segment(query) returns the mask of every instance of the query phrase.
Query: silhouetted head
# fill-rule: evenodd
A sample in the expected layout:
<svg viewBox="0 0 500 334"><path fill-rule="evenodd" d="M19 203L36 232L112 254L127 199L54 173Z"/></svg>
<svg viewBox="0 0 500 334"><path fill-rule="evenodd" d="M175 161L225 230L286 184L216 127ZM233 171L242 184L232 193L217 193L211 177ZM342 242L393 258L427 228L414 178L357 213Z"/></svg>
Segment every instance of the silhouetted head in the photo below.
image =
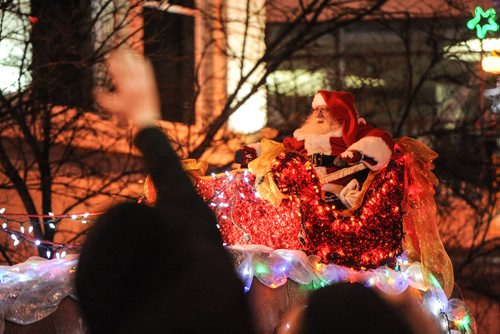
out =
<svg viewBox="0 0 500 334"><path fill-rule="evenodd" d="M81 254L76 280L77 294L84 317L92 333L188 333L217 332L251 332L251 322L241 283L234 272L231 261L222 246L201 235L192 235L191 230L179 222L186 218L173 212L134 203L116 205L101 216L89 234Z"/></svg>
<svg viewBox="0 0 500 334"><path fill-rule="evenodd" d="M158 209L134 203L119 204L110 209L97 220L89 234L81 254L76 279L78 297L84 316L92 333L104 333L119 332L122 325L135 327L135 323L142 324L143 308L147 307L151 310L153 296L163 291L160 287L170 284L177 276L174 252L181 240L181 235L169 226L162 223ZM125 326L122 330L127 331L132 328Z"/></svg>
<svg viewBox="0 0 500 334"><path fill-rule="evenodd" d="M385 300L371 289L357 283L340 283L325 287L316 291L311 294L304 318L304 324L303 333L413 333L410 326L395 307Z"/></svg>

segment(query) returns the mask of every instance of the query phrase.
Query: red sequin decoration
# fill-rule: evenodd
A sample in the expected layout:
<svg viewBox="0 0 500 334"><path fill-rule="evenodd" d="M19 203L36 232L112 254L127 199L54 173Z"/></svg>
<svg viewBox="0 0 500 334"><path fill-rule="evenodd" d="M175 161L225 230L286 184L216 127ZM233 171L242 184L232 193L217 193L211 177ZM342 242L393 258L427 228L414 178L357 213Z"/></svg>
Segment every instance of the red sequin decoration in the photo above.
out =
<svg viewBox="0 0 500 334"><path fill-rule="evenodd" d="M320 184L309 162L299 155L288 153L277 157L278 164L275 164L274 173L283 191L287 190L296 193L300 200L305 224L306 242L303 249L306 253L318 255L324 262L337 264L357 269L375 268L384 265L394 266L398 255L402 252L402 240L403 236L401 203L403 196L404 171L402 161L393 161L382 171L375 176L366 192L362 203L360 207L347 216L341 215L320 198Z"/></svg>
<svg viewBox="0 0 500 334"><path fill-rule="evenodd" d="M198 191L216 214L223 241L229 245L242 244L259 244L278 249L301 249L302 246L299 241L299 234L301 224L298 205L292 201L283 201L279 207L275 207L267 201L262 200L257 196L254 187L255 177L252 173L232 172L230 176L198 181L197 186Z"/></svg>
<svg viewBox="0 0 500 334"><path fill-rule="evenodd" d="M259 244L275 248L300 249L311 255L318 255L325 263L333 263L356 269L376 268L382 265L394 266L396 257L402 252L402 240L403 236L401 204L403 196L404 170L402 159L393 161L382 171L375 176L366 192L361 206L348 216L343 216L322 200L319 181L310 162L296 153L282 153L273 162L273 174L283 193L289 194L289 199L285 200L276 208L269 203L258 198L253 187L256 177L249 173L237 172L228 173L228 176L199 181L196 186L199 192L212 208L216 214L223 239L227 244Z"/></svg>

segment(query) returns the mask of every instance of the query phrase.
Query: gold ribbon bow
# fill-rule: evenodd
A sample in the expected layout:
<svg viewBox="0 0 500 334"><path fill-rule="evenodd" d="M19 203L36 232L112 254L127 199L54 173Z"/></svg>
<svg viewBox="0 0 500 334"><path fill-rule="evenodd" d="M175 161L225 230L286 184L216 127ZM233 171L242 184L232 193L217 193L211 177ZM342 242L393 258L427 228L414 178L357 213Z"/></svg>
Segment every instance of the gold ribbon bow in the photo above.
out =
<svg viewBox="0 0 500 334"><path fill-rule="evenodd" d="M272 173L271 174L272 163L275 157L279 154L285 151L284 145L280 143L266 139L261 140L261 155L257 158L249 163L248 168L250 172L256 175L255 187L261 199L267 200L268 201L275 206L279 206L283 198L287 198L280 190L274 181Z"/></svg>
<svg viewBox="0 0 500 334"><path fill-rule="evenodd" d="M183 159L185 160L181 160L181 164L184 170L188 173L196 177L197 176L204 176L208 167L208 163L203 161L198 161L195 159Z"/></svg>

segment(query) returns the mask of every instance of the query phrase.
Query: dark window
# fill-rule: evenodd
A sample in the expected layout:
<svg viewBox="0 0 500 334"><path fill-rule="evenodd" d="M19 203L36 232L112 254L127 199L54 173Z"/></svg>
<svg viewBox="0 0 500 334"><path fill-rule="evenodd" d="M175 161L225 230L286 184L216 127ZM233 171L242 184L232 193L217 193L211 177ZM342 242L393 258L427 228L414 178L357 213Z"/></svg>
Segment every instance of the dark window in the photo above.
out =
<svg viewBox="0 0 500 334"><path fill-rule="evenodd" d="M162 107L162 116L164 120L189 124L194 124L194 17L186 15L171 13L153 8L144 7L143 11L144 21L144 53L152 61L159 89Z"/></svg>
<svg viewBox="0 0 500 334"><path fill-rule="evenodd" d="M67 0L63 1L51 0L31 0L31 14L39 19L33 26L31 38L33 49L32 64L33 90L34 96L45 102L61 105L85 107L90 105L92 93L92 75L91 60L93 48L91 34L91 15L90 0Z"/></svg>
<svg viewBox="0 0 500 334"><path fill-rule="evenodd" d="M170 0L169 3L173 5L179 5L185 7L194 8L194 0Z"/></svg>

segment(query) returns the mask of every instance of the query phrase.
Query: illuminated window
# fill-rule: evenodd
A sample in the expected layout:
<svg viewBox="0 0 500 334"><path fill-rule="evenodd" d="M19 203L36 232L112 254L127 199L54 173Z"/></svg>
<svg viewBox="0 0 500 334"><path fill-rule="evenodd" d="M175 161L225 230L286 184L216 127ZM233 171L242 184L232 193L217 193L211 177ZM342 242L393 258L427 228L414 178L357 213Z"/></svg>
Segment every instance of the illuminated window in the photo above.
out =
<svg viewBox="0 0 500 334"><path fill-rule="evenodd" d="M385 80L383 79L371 77L362 77L355 75L346 75L344 78L344 84L346 88L351 89L356 89L364 87L383 87L385 84Z"/></svg>
<svg viewBox="0 0 500 334"><path fill-rule="evenodd" d="M31 64L32 54L31 44L28 43L30 36L30 23L29 19L30 7L29 1L16 1L0 12L2 24L0 31L0 88L3 93L10 93L23 90L28 86L31 81L31 74L28 67Z"/></svg>
<svg viewBox="0 0 500 334"><path fill-rule="evenodd" d="M298 69L296 70L279 70L270 74L267 79L267 87L270 92L288 96L313 96L317 90L325 86L327 79L327 74L325 70L311 71L303 69Z"/></svg>
<svg viewBox="0 0 500 334"><path fill-rule="evenodd" d="M227 0L227 42L228 46L227 73L227 91L230 96L237 90L235 103L242 100L252 89L254 84L259 81L259 77L265 70L265 64L263 64L239 87L240 80L255 66L256 61L265 53L265 0L246 1L236 0ZM242 104L237 111L231 115L228 121L228 126L234 133L253 133L258 131L266 125L267 119L267 99L265 87L261 87ZM240 23L248 21L245 25Z"/></svg>
<svg viewBox="0 0 500 334"><path fill-rule="evenodd" d="M500 50L500 38L492 38L483 40L477 39L472 39L453 45L444 47L445 56L449 58L453 58L461 60L466 61L476 62L481 60L481 52L491 52L496 50Z"/></svg>

